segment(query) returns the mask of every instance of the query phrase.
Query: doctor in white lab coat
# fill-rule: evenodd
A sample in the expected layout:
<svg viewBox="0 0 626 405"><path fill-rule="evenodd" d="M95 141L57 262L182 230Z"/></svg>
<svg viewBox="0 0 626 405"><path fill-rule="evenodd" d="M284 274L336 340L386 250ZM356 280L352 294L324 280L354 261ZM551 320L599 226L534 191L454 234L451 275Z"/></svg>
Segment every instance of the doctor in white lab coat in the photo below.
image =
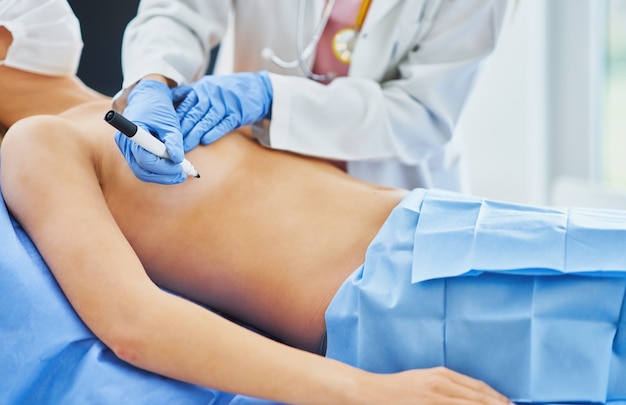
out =
<svg viewBox="0 0 626 405"><path fill-rule="evenodd" d="M306 76L314 67L316 54L302 55L302 51L311 42L325 12L325 0L141 0L137 14L125 31L122 58L124 77L123 88L118 97L122 102L141 79L159 77L171 87L194 82L202 77L209 63L211 49L222 41L230 27L232 49L220 49L220 55L231 55L233 72L268 71L271 93L269 112L254 127L257 138L269 147L335 160L347 162L347 171L353 176L383 185L405 187L434 187L460 191L465 190L460 140L454 137L455 127L483 62L496 46L508 6L508 0L374 0L369 4L345 75L321 82ZM160 129L151 126L149 117L130 111L134 118L162 137ZM130 164L133 158L129 152L126 157ZM282 59L277 65L271 57ZM300 7L306 7L300 19Z"/></svg>

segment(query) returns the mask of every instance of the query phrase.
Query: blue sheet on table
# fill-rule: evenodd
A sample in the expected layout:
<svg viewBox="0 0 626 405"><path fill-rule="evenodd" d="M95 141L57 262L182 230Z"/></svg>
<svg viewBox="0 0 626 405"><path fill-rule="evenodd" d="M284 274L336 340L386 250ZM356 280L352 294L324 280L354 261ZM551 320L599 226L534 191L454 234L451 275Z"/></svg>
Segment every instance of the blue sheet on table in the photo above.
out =
<svg viewBox="0 0 626 405"><path fill-rule="evenodd" d="M365 263L344 282L326 312L328 343L327 356L370 371L386 373L410 369L443 366L484 381L513 400L522 403L626 403L626 211L546 208L500 202L436 190L414 190L395 208L367 250Z"/></svg>
<svg viewBox="0 0 626 405"><path fill-rule="evenodd" d="M2 299L0 310L0 403L9 405L29 403L46 404L184 404L267 404L271 402L220 392L172 380L136 368L120 360L90 332L73 311L33 244L17 222L9 214L0 198L0 247L0 295ZM519 284L502 281L502 277L518 277L493 274L485 278L484 287L489 289L492 282L501 296L487 294L473 305L462 304L449 326L460 327L458 342L451 340L446 355L459 370L480 377L482 372L487 381L515 393L519 386L505 368L495 378L477 362L463 363L471 351L492 352L492 357L498 357L499 344L489 344L491 338L480 334L481 328L464 328L489 313L498 316L491 302L520 296L519 291L536 288L533 277L519 276ZM462 263L450 267L451 274L440 273L424 276L425 272L436 270L442 262L452 259L447 239L441 244L431 246L433 256L426 256L409 266L414 274L407 274L407 284L424 290L425 297L435 297L440 291L443 283L453 293L447 297L449 306L454 307L454 288L464 289L475 277L455 277L461 274L479 274L489 266L487 259L497 261L498 257L479 257L475 248L472 258L457 256ZM425 327L417 332L425 344L421 350L431 357L443 343L440 339L429 350L428 341L428 313L423 319L412 326L404 325L407 329ZM435 239L438 232L436 220L432 225L424 222L412 238L419 238L429 234ZM377 357L376 351L388 354L397 352L397 347L366 346L369 356ZM602 376L610 372L613 377L612 384L621 384L620 370L597 370ZM544 373L547 388L552 381L560 385L559 374ZM461 241L453 251L459 252L468 251L461 244L463 237L458 235ZM599 244L610 244L616 239L599 237ZM532 256L511 252L522 260L534 260ZM611 253L618 256L624 253L620 246L615 246ZM441 209L441 203L435 203L425 209ZM443 221L438 224L461 223L465 220ZM578 271L582 269L562 266L564 270ZM624 336L614 336L615 342L624 341ZM335 351L333 355L341 360L344 354ZM541 288L554 288L548 280ZM620 362L612 362L613 367L625 367ZM588 243L576 248L593 249ZM359 342L351 341L352 348L359 348ZM610 402L615 405L626 402L620 399ZM608 211L607 227L613 222ZM420 313L413 308L412 319ZM510 290L503 290L500 284L508 285ZM428 237L419 243L431 243ZM480 261L480 271L473 270ZM511 350L518 345L504 345ZM608 279L603 277L598 283L605 283ZM505 356L514 357L515 353L508 352ZM373 330L379 325L374 318ZM372 244L374 251L378 246L376 241ZM518 208L513 206L513 218ZM583 256L578 263L591 256ZM613 388L621 392L621 385ZM555 346L555 350L568 349ZM415 257L411 251L410 262ZM425 312L437 310L424 308ZM452 273L465 268L458 274ZM399 357L408 358L405 353Z"/></svg>
<svg viewBox="0 0 626 405"><path fill-rule="evenodd" d="M19 224L9 215L3 199L0 208L0 295L2 302L0 309L0 401L3 405L39 404L101 404L105 405L122 404L145 405L166 404L225 404L230 402L232 395L203 388L162 377L136 368L120 360L90 332L74 312L34 246Z"/></svg>

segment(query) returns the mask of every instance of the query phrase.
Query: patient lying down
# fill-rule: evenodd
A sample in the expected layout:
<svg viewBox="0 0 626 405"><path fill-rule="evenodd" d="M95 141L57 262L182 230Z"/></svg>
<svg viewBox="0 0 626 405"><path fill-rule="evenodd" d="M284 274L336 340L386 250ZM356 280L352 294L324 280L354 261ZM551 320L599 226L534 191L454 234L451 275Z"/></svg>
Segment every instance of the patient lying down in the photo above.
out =
<svg viewBox="0 0 626 405"><path fill-rule="evenodd" d="M392 209L407 192L399 190L385 189L357 182L326 164L264 149L237 132L222 142L193 151L187 155L202 175L201 179L190 179L178 186L162 186L138 181L125 165L115 143L111 142L112 129L101 119L108 105L98 101L67 111L59 117L36 117L19 123L10 130L21 134L5 140L3 172L11 172L9 153L24 154L28 159L19 163L20 173L3 178L3 188L10 207L28 206L14 210L37 241L43 254L50 248L56 253L48 261L60 280L77 277L68 270L76 266L82 274L84 265L76 265L77 246L97 242L101 253L86 251L79 261L100 262L109 250L122 257L121 241L117 234L119 227L153 280L158 284L269 332L288 344L315 352L324 331L324 311L339 286L364 259L365 249ZM82 235L77 241L75 232L86 225L99 231L93 235ZM120 258L107 265L109 275L115 262L122 268L132 267ZM11 192L13 181L22 185L17 193ZM62 238L68 238L67 248L59 247ZM124 278L130 278L132 271L124 270ZM101 280L84 281L102 286ZM110 210L112 218L102 215ZM20 200L28 194L28 202Z"/></svg>
<svg viewBox="0 0 626 405"><path fill-rule="evenodd" d="M363 261L365 249L391 210L406 193L359 183L326 163L265 150L237 132L210 147L199 148L186 155L203 176L172 187L147 183L135 179L113 141L113 130L102 119L110 104L104 100L79 105L57 116L35 116L12 125L2 145L2 187L7 204L32 237L72 305L93 331L123 359L144 368L197 384L294 403L306 402L299 390L305 391L308 402L335 398L345 387L344 366L280 345L231 324L200 307L162 292L152 282L246 322L297 348L317 351L324 332L324 311L342 282ZM497 403L504 399L479 384L475 394L483 401ZM301 382L296 386L288 383L293 379Z"/></svg>
<svg viewBox="0 0 626 405"><path fill-rule="evenodd" d="M427 368L402 373L374 374L308 352L324 354L327 328L329 356L340 350L337 335L329 326L341 321L342 302L354 295L350 287L371 276L384 278L358 290L364 307L368 291L378 286L378 294L393 301L366 336L373 336L399 314L398 299L383 281L403 277L401 267L384 263L411 260L414 242L402 239L403 231L414 235L418 216L404 212L418 212L421 202L411 206L415 193L359 182L325 162L259 147L242 129L207 147L199 147L186 155L203 177L172 186L141 182L134 177L113 140L113 129L102 120L110 101L98 97L53 115L33 115L12 125L3 143L0 179L7 205L32 238L80 318L120 357L135 365L174 378L222 390L289 403L422 403L463 398L470 403L509 403L507 399L480 382L443 368ZM414 367L371 363L359 354L357 359L344 361L371 371L390 373ZM249 331L205 309L209 307L273 336L282 344ZM408 282L416 314L434 305L416 294L426 287ZM377 343L393 351L396 337L389 327L386 341ZM390 242L376 242L394 226ZM411 328L409 318L401 318L401 323ZM365 262L364 272L354 272ZM159 286L177 294L165 293ZM367 319L360 313L355 319Z"/></svg>

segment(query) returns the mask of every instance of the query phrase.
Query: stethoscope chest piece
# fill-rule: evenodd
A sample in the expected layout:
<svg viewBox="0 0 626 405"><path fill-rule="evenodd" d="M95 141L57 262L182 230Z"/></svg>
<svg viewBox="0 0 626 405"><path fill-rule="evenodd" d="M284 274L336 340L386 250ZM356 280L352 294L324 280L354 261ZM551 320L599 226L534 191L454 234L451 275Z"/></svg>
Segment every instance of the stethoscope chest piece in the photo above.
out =
<svg viewBox="0 0 626 405"><path fill-rule="evenodd" d="M343 28L336 32L332 39L331 48L334 55L339 61L345 64L349 64L350 63L355 44L358 38L366 16L368 12L371 0L362 0L355 22L354 27Z"/></svg>
<svg viewBox="0 0 626 405"><path fill-rule="evenodd" d="M350 63L355 44L358 37L359 33L358 31L352 28L345 28L338 31L334 36L332 40L332 50L335 57L341 62L345 64L349 64Z"/></svg>

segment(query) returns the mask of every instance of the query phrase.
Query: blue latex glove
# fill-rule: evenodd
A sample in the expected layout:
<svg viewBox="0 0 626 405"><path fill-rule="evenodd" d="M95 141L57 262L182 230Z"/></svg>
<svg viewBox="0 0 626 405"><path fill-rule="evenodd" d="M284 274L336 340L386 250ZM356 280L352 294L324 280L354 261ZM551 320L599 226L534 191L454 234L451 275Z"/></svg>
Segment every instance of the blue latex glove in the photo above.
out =
<svg viewBox="0 0 626 405"><path fill-rule="evenodd" d="M127 106L124 111L124 116L150 133L156 136L165 143L166 149L172 160L158 157L142 148L118 131L115 135L116 142L134 174L143 181L165 184L174 184L183 182L187 177L179 163L184 159L183 142L178 119L174 108L172 90L165 84L155 80L140 80L129 94Z"/></svg>
<svg viewBox="0 0 626 405"><path fill-rule="evenodd" d="M273 90L267 71L255 73L238 73L226 75L208 75L190 86L177 88L173 92L175 100L184 98L177 108L177 113L179 118L184 139L184 150L187 151L196 147L201 143L205 145L212 143L231 131L239 127L252 124L268 116L270 112L273 98Z"/></svg>

